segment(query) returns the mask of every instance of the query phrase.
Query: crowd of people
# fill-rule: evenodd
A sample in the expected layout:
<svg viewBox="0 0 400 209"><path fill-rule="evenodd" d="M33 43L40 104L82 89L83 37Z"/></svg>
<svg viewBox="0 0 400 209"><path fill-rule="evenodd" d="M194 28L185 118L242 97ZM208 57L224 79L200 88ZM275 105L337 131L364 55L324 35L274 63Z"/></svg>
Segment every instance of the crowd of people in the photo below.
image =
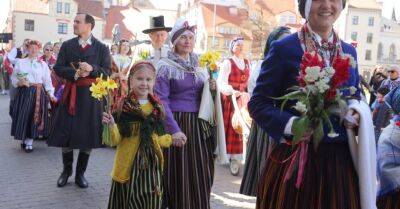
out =
<svg viewBox="0 0 400 209"><path fill-rule="evenodd" d="M96 22L90 14L78 13L74 21L74 33L77 37L63 42L43 45L39 41L26 39L21 47L16 47L7 53L2 52L0 86L3 95L8 84L10 97L11 135L20 142L21 149L29 153L34 151L34 139L46 138L48 146L61 148L63 169L57 181L57 187L64 187L73 172L73 149L79 150L75 172L75 184L81 188L87 188L90 184L84 176L92 149L108 146L116 147L108 209L146 208L151 209L210 209L211 188L213 187L215 163L229 164L233 175L238 175L241 162L245 161L240 193L257 197L256 209L395 209L400 208L400 164L397 159L399 155L400 117L400 66L377 66L369 83L361 78L356 64L348 67L349 76L343 87L356 89L354 93L344 90L340 94L346 96L346 103L328 115L336 134L333 138L328 133L328 124L324 124L322 139L317 149L298 151L299 144L294 141L294 124L301 114L292 107L297 101L284 102L274 99L284 96L298 83L299 69L306 53L318 55L325 68L336 68L334 60L339 56L346 56L358 61L355 47L342 41L332 27L346 4L346 0L299 0L299 12L307 21L296 34L286 27L278 27L271 32L265 44L263 59L252 64L245 56L243 37L237 37L232 40L229 49L230 56L220 63L217 79L199 65L199 58L193 51L196 41L196 27L180 18L173 27L165 27L163 16L153 17L149 29L142 31L150 37L152 49L149 57L135 62L130 41L123 39L109 47L91 34ZM112 103L92 97L91 86L100 79L112 78L119 86L112 93ZM246 124L235 125L232 119L238 116L244 121L247 108L252 120L249 135L244 132ZM299 151L306 160L294 168L293 158ZM312 138L314 130L306 130L304 137ZM294 169L299 171L296 179L287 172ZM107 127L110 140L105 142L104 131ZM214 120L201 119L206 114ZM371 130L375 131L373 137L366 134ZM247 153L242 155L246 145Z"/></svg>

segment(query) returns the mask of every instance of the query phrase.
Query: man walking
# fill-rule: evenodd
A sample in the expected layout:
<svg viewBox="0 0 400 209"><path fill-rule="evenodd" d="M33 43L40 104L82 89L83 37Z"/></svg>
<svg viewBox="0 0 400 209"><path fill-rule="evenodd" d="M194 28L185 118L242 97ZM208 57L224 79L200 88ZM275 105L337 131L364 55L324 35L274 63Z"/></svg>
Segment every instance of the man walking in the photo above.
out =
<svg viewBox="0 0 400 209"><path fill-rule="evenodd" d="M78 13L75 18L74 23L74 34L78 36L65 42L61 46L56 65L55 64L54 69L57 75L67 80L64 90L62 99L58 108L55 114L54 125L53 129L48 141L48 146L62 147L63 170L57 182L58 187L64 187L72 174L73 154L73 149L80 149L76 167L75 178L75 182L80 188L88 188L88 183L84 176L85 171L87 166L91 149L101 147L101 141L102 125L101 118L103 110L101 102L91 96L90 87L97 77L101 75L108 76L110 73L111 59L108 47L96 39L91 33L95 25L95 20L90 14Z"/></svg>

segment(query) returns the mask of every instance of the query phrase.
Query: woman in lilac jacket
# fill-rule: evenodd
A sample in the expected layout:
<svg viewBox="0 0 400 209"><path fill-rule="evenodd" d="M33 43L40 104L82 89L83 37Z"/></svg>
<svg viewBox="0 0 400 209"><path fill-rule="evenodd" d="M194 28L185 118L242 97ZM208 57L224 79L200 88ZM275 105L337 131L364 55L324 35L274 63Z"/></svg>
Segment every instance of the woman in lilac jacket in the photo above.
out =
<svg viewBox="0 0 400 209"><path fill-rule="evenodd" d="M174 146L168 149L164 152L165 158L165 173L164 177L165 193L163 200L165 207L177 209L210 209L210 194L213 181L214 171L213 155L214 147L214 141L212 140L211 127L209 123L203 120L198 119L199 111L203 89L205 82L210 82L210 88L215 89L216 85L214 80L208 81L208 75L206 71L198 67L198 57L193 53L193 49L195 41L195 27L188 25L187 21L178 21L175 25L170 34L173 47L166 58L161 59L158 65L155 91L158 96L165 107L166 117L164 124L167 133L172 135Z"/></svg>

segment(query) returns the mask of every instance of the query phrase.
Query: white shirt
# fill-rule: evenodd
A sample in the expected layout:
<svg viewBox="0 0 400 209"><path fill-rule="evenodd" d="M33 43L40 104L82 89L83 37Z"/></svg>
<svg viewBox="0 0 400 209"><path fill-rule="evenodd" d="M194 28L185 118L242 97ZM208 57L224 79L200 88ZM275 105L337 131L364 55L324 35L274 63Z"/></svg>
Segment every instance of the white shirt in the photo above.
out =
<svg viewBox="0 0 400 209"><path fill-rule="evenodd" d="M155 49L153 46L150 52L150 60L156 68L157 70L157 65L158 61L162 58L167 58L169 49L167 46L164 46L159 49Z"/></svg>
<svg viewBox="0 0 400 209"><path fill-rule="evenodd" d="M29 82L30 83L39 84L43 84L46 92L48 92L50 96L54 97L54 88L52 85L51 77L50 75L50 71L47 64L44 62L37 59L23 58L25 59L18 59L14 68L13 72L11 76L11 79L13 86L17 87L17 84L19 80L17 76L19 72L20 73L27 73L26 77L25 77Z"/></svg>
<svg viewBox="0 0 400 209"><path fill-rule="evenodd" d="M252 95L252 93L256 85L257 80L259 76L261 68L261 66L264 60L258 60L253 66L251 69L249 79L248 86L247 88L250 95Z"/></svg>
<svg viewBox="0 0 400 209"><path fill-rule="evenodd" d="M128 68L126 75L124 75L127 80L129 73L129 67L130 67L132 62L132 58L128 56L124 56L119 54L112 56L115 63L118 68L118 71L121 72L126 69Z"/></svg>
<svg viewBox="0 0 400 209"><path fill-rule="evenodd" d="M87 45L92 45L92 39L91 41L92 37L92 33L87 40L85 40L81 38L80 37L78 41L79 43L79 44L82 48L86 46Z"/></svg>
<svg viewBox="0 0 400 209"><path fill-rule="evenodd" d="M217 82L220 89L221 93L228 96L228 95L232 95L234 91L233 87L231 85L230 86L228 81L231 71L231 63L229 59L226 59L222 64L220 72L218 76ZM232 58L235 63L240 70L245 70L245 62L243 58L239 58L235 56L232 57Z"/></svg>

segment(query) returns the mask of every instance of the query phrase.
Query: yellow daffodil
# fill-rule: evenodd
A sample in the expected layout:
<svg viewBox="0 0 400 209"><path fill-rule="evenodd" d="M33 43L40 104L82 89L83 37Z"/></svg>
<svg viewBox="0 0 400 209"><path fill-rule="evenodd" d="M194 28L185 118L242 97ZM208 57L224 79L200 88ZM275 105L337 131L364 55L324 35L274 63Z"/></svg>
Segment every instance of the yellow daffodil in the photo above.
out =
<svg viewBox="0 0 400 209"><path fill-rule="evenodd" d="M108 90L112 90L118 88L118 85L117 84L113 79L107 78L107 81L105 81L105 85Z"/></svg>

